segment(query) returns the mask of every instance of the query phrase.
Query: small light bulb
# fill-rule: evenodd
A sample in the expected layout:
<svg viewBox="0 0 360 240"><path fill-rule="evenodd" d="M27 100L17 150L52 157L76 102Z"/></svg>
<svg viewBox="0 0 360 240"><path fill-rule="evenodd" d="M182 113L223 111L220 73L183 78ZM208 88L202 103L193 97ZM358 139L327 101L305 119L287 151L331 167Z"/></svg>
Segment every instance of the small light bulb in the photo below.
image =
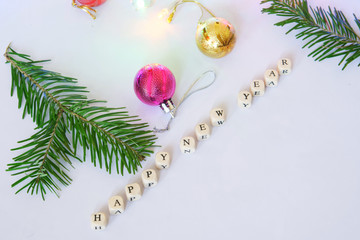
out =
<svg viewBox="0 0 360 240"><path fill-rule="evenodd" d="M149 7L153 4L154 1L152 0L131 0L132 5L137 9L143 9Z"/></svg>
<svg viewBox="0 0 360 240"><path fill-rule="evenodd" d="M140 9L145 7L145 5L144 1L138 1L137 4L137 8Z"/></svg>
<svg viewBox="0 0 360 240"><path fill-rule="evenodd" d="M167 8L163 8L165 9L162 9L158 16L159 19L165 19L169 14L169 10Z"/></svg>

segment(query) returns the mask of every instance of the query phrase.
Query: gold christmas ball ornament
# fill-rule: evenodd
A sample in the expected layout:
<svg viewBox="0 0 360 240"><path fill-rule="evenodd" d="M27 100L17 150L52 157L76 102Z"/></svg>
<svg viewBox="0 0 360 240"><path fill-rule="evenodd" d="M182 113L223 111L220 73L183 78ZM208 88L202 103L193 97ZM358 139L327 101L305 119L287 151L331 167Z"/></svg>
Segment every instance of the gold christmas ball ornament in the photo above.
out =
<svg viewBox="0 0 360 240"><path fill-rule="evenodd" d="M205 19L207 20L200 20L197 26L196 37L196 42L198 47L202 53L210 57L215 58L220 58L225 56L232 51L235 45L236 39L235 30L232 24L225 19L217 17L208 9L198 1L188 0L177 0L174 4L170 9L170 11L164 9L159 16L160 18L168 14L167 22L171 23L178 6L184 3L193 3L197 4L200 8L202 12L200 19ZM207 19L206 18L204 14L213 16Z"/></svg>
<svg viewBox="0 0 360 240"><path fill-rule="evenodd" d="M196 38L196 42L198 47L202 53L210 57L215 58L220 58L225 56L232 51L235 45L236 39L234 26L226 20L222 18L217 17L213 17L203 21L199 22L197 27Z"/></svg>

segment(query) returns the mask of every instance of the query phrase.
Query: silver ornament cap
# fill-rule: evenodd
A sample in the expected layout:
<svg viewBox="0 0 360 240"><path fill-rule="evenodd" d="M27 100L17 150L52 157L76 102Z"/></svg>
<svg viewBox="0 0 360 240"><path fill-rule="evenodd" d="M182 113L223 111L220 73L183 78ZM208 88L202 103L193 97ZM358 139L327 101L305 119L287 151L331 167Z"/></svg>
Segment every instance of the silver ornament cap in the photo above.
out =
<svg viewBox="0 0 360 240"><path fill-rule="evenodd" d="M169 99L167 100L166 100L162 103L160 105L161 109L166 113L170 113L171 117L173 118L175 117L173 111L175 108L175 106L172 100L173 99Z"/></svg>

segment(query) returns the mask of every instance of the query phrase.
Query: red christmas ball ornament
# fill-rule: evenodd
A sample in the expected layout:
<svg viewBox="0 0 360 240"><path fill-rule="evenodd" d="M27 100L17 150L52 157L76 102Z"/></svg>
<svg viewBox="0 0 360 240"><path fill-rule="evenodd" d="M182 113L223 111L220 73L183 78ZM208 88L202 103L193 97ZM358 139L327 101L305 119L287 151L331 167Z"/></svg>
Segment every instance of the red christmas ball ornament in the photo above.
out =
<svg viewBox="0 0 360 240"><path fill-rule="evenodd" d="M100 5L104 3L107 0L77 0L77 2L83 5L91 7L95 7Z"/></svg>

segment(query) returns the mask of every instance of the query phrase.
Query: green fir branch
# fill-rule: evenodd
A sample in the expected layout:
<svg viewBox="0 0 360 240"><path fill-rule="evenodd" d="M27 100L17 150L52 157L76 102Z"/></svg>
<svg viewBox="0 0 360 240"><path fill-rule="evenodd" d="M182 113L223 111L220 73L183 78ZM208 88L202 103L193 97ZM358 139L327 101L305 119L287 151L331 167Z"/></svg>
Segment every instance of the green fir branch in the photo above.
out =
<svg viewBox="0 0 360 240"><path fill-rule="evenodd" d="M63 116L63 111L59 109L57 116L46 122L40 130L28 139L18 142L24 145L11 150L26 150L26 151L13 159L14 163L8 164L8 171L16 172L12 175L17 175L24 176L11 185L14 187L20 184L24 185L16 192L18 193L27 187L27 192L33 195L34 193L38 194L40 192L43 199L45 198L46 188L57 195L60 188L56 182L60 182L61 184L66 186L70 184L71 180L67 173L69 170L65 165L66 163L71 165L70 157L77 158L70 146L70 143L66 136L67 128Z"/></svg>
<svg viewBox="0 0 360 240"><path fill-rule="evenodd" d="M65 113L69 125L72 131L74 149L76 150L78 145L85 146L83 149L84 160L86 156L86 149L90 150L91 160L96 167L97 163L97 158L101 169L103 165L102 160L104 159L105 168L110 173L113 159L115 159L116 169L117 172L122 174L125 167L129 173L135 173L138 166L141 166L140 161L146 156L150 155L153 151L149 149L154 145L155 137L150 135L153 131L143 130L149 126L144 123L135 123L141 121L134 116L130 116L121 108L109 108L97 106L91 106L97 101L84 101L80 109L76 106L77 110L77 114ZM126 156L130 157L131 161L126 161ZM111 149L107 148L110 145L114 147Z"/></svg>
<svg viewBox="0 0 360 240"><path fill-rule="evenodd" d="M342 69L344 69L352 62L360 57L360 38L358 34L349 23L344 14L340 11L329 7L327 11L320 7L313 8L309 6L307 0L263 0L260 4L271 3L270 7L261 9L263 13L272 14L286 18L286 19L275 24L277 26L284 26L289 24L293 24L292 28L285 34L287 34L293 31L301 31L296 34L296 38L304 40L306 42L303 48L315 48L308 56L315 58L316 61L320 61L331 58L338 57L342 57L338 65L344 64L343 65ZM354 15L354 20L358 28L360 29L360 20Z"/></svg>
<svg viewBox="0 0 360 240"><path fill-rule="evenodd" d="M135 173L141 165L141 161L152 153L156 138L151 130L147 130L149 124L141 123L137 116L130 116L124 108L110 108L98 105L105 101L89 100L85 94L88 92L85 87L78 86L76 79L62 76L61 74L46 70L38 65L47 61L32 61L28 55L17 53L9 46L4 54L7 60L11 65L12 80L11 95L17 94L19 108L23 107L23 117L30 115L37 126L38 132L28 139L18 142L24 145L12 150L26 151L14 158L14 162L8 165L8 170L21 177L12 186L21 186L17 192L26 189L29 194L40 193L44 200L47 191L57 194L60 189L59 184L66 186L71 182L66 165L72 166L71 159L81 160L77 157L77 150L82 148L83 161L86 161L88 152L94 166L104 167L110 174L115 165L117 174L124 174L124 168L129 173Z"/></svg>

